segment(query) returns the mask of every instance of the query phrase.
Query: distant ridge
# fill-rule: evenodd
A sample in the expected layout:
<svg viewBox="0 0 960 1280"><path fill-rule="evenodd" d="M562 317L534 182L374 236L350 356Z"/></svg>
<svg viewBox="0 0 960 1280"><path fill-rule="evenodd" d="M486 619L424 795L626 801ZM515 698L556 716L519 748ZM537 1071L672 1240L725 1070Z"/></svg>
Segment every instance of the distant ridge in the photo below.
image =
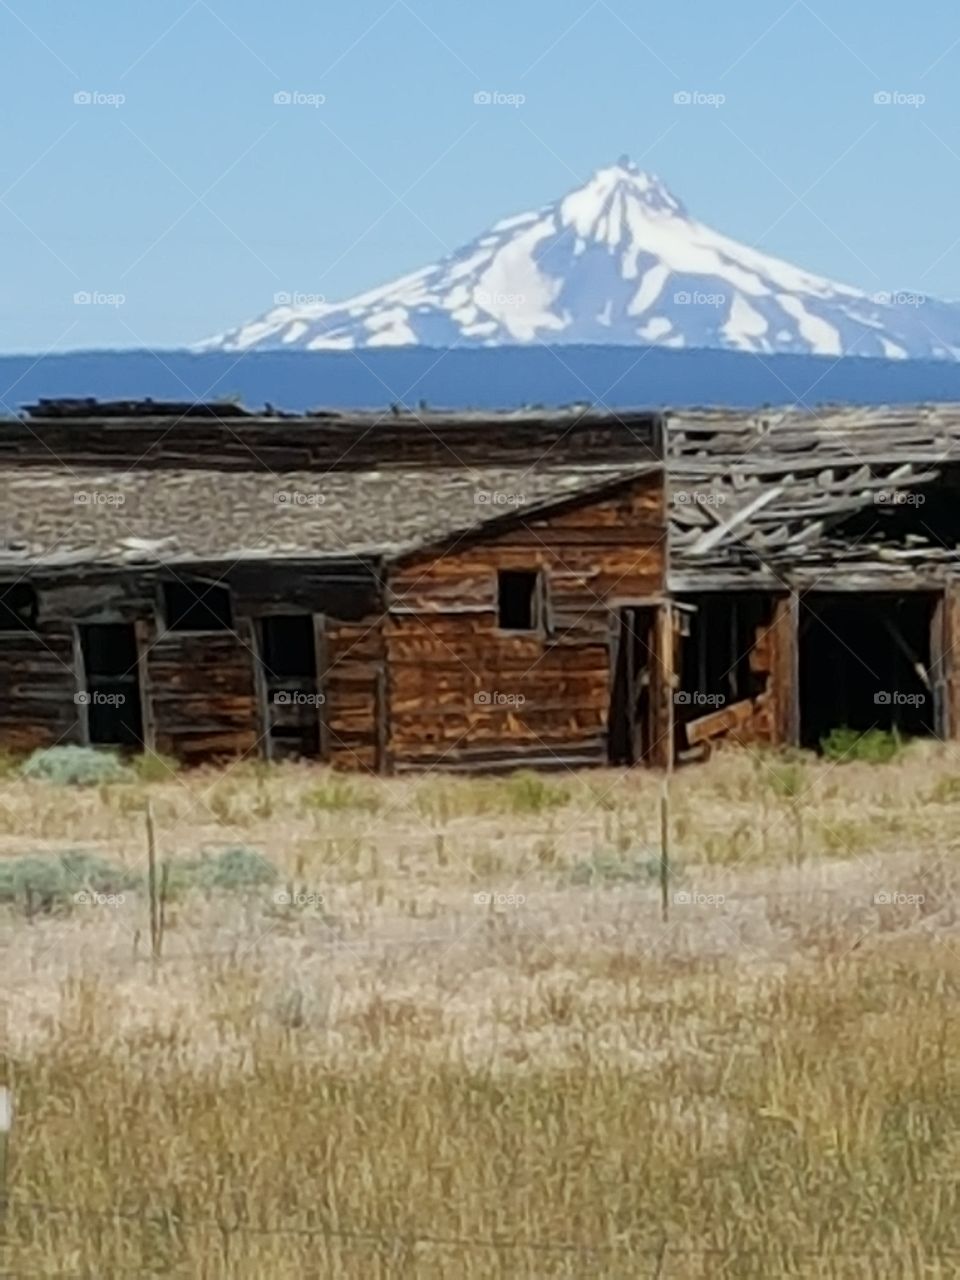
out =
<svg viewBox="0 0 960 1280"><path fill-rule="evenodd" d="M771 404L898 404L960 400L960 364L946 361L896 361L800 356L759 356L725 351L586 346L549 349L538 346L439 351L422 348L337 353L269 352L195 354L184 351L101 351L0 357L0 386L8 388L1 402L10 410L43 397L93 397L108 399L204 400L238 398L253 409L268 403L292 411L323 407L389 409L391 401L415 409L421 401L436 407L512 408L527 405L560 406L581 402L614 408L724 406L748 408Z"/></svg>

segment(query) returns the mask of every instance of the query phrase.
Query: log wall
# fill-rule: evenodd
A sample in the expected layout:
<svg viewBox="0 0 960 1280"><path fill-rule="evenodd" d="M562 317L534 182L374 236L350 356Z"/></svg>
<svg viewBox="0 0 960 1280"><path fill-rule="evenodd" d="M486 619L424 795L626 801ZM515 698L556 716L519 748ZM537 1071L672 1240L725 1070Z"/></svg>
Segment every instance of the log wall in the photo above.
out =
<svg viewBox="0 0 960 1280"><path fill-rule="evenodd" d="M387 762L397 770L435 766L466 768L599 764L607 761L607 732L618 605L663 596L666 558L662 477L651 473L611 496L580 503L525 523L521 518L486 541L412 558L389 573L384 643L388 678ZM545 626L537 632L505 632L498 627L497 580L500 569L540 570L545 588Z"/></svg>

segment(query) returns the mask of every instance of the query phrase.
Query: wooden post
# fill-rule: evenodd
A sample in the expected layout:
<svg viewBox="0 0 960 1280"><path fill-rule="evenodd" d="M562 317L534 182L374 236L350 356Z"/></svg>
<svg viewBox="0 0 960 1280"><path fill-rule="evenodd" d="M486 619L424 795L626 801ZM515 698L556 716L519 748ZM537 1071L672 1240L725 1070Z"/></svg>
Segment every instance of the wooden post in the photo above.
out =
<svg viewBox="0 0 960 1280"><path fill-rule="evenodd" d="M157 880L155 831L151 803L147 799L146 806L146 821L148 873L149 916L151 947L151 956L154 962L160 959L161 937L161 911Z"/></svg>
<svg viewBox="0 0 960 1280"><path fill-rule="evenodd" d="M956 583L948 580L941 595L937 598L931 622L930 653L930 680L934 702L933 732L944 742L960 736L960 719L957 714L954 645L960 638L958 631L960 612Z"/></svg>
<svg viewBox="0 0 960 1280"><path fill-rule="evenodd" d="M801 733L800 714L799 639L799 594L792 590L790 594L775 601L771 626L771 673L773 712L772 736L774 746L799 746Z"/></svg>
<svg viewBox="0 0 960 1280"><path fill-rule="evenodd" d="M670 851L670 789L675 760L675 659L676 639L673 603L668 600L661 608L659 620L658 663L660 674L660 700L663 711L661 727L665 770L661 792L661 853L660 868L661 914L665 924L669 919Z"/></svg>
<svg viewBox="0 0 960 1280"><path fill-rule="evenodd" d="M9 1149L13 1124L13 1096L12 1089L0 1085L0 1235L4 1231L8 1198Z"/></svg>
<svg viewBox="0 0 960 1280"><path fill-rule="evenodd" d="M144 752L156 753L156 737L155 716L152 691L149 674L149 654L154 638L154 630L152 622L141 619L134 622L134 630L137 647L138 696L140 700Z"/></svg>

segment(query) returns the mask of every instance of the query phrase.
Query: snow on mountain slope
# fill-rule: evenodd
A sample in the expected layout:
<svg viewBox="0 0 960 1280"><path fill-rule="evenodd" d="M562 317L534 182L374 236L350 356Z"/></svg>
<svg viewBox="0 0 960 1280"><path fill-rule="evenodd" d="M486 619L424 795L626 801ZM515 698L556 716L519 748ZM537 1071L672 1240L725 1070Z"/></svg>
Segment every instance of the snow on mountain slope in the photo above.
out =
<svg viewBox="0 0 960 1280"><path fill-rule="evenodd" d="M440 346L583 343L728 348L752 352L960 359L960 306L909 293L869 294L810 273L734 241L691 217L681 203L661 182L623 158L550 206L501 220L491 230L438 263L340 303L283 303L255 320L200 344L197 350L297 349L332 350L411 345Z"/></svg>

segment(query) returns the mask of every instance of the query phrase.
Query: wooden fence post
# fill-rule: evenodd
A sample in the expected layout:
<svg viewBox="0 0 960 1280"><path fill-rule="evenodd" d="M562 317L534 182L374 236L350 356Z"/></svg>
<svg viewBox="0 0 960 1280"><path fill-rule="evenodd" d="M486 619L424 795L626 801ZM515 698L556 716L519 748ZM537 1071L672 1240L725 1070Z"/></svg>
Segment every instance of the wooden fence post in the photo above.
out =
<svg viewBox="0 0 960 1280"><path fill-rule="evenodd" d="M5 1229L6 1214L8 1201L8 1184L9 1150L12 1139L13 1118L14 1110L12 1089L0 1085L0 1235Z"/></svg>

